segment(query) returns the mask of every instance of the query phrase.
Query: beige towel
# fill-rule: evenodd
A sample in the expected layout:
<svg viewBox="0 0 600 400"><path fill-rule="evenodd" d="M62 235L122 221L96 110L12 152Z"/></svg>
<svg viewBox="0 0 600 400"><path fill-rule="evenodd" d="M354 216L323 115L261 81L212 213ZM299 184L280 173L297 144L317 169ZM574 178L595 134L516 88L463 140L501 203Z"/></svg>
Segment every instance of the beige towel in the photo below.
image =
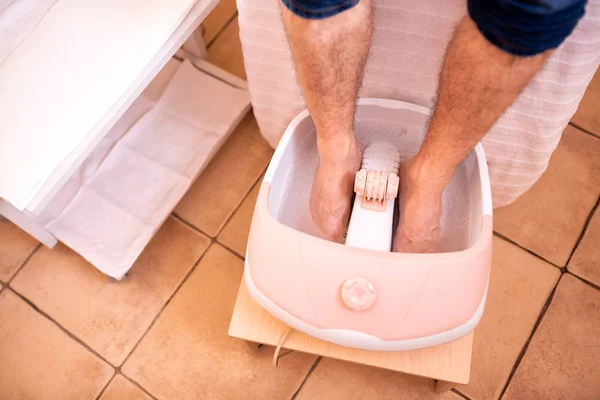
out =
<svg viewBox="0 0 600 400"><path fill-rule="evenodd" d="M570 37L557 49L543 68L530 83L514 104L495 125L483 141L490 166L494 206L503 206L513 201L533 185L543 173L567 123L576 110L585 90L600 63L600 0L590 0L584 17ZM431 107L437 89L438 75L445 49L457 24L466 13L465 0L374 0L374 28L373 41L360 96L396 99ZM290 120L306 107L297 82L278 7L278 0L238 0L240 33L249 86L255 114L263 136L274 148Z"/></svg>

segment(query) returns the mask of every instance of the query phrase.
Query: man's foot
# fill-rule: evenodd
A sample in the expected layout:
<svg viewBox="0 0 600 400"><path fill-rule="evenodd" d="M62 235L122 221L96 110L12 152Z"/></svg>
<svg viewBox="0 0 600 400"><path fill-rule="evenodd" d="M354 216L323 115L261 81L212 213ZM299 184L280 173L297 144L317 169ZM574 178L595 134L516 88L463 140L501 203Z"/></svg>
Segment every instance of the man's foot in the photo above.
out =
<svg viewBox="0 0 600 400"><path fill-rule="evenodd" d="M328 239L338 242L342 242L347 228L351 207L351 202L353 191L355 174L360 168L362 160L362 146L353 138L348 140L340 140L335 143L319 143L319 151L320 161L316 171L310 198L310 212L316 226Z"/></svg>
<svg viewBox="0 0 600 400"><path fill-rule="evenodd" d="M446 184L445 180L432 175L424 161L418 156L402 164L400 172L400 191L399 199L400 219L394 242L393 251L411 253L425 253L431 251L438 242L440 233L440 223L442 207L442 192Z"/></svg>

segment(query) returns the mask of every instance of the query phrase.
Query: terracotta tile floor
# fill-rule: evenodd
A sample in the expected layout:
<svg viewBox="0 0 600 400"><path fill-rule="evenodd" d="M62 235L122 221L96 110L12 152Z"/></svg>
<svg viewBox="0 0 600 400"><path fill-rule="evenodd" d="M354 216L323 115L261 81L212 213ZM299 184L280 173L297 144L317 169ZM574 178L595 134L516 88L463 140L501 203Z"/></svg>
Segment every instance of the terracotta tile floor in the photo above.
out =
<svg viewBox="0 0 600 400"><path fill-rule="evenodd" d="M600 399L600 212L598 208L600 189L600 72L590 87L541 180L517 202L496 212L492 278L486 311L476 331L470 383L442 395L435 394L431 380L294 352L283 357L277 370L269 364L274 350L265 346L255 356L246 351L243 344L227 336L227 329L242 271L245 246L259 182L273 152L261 138L254 116L248 115L180 203L122 283L113 283L62 244L49 251L5 220L0 221L0 399L146 400L151 399L383 399ZM223 0L204 23L210 62L245 78L239 40L235 0Z"/></svg>

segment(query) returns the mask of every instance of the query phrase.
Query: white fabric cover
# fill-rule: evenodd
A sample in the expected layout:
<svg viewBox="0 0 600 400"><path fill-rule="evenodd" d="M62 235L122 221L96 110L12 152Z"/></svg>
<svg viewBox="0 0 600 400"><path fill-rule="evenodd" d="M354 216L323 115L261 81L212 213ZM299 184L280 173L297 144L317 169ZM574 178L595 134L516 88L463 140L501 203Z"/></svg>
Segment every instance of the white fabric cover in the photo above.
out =
<svg viewBox="0 0 600 400"><path fill-rule="evenodd" d="M156 97L157 88L150 88L137 100L53 200L38 220L61 241L76 251L107 275L120 279L128 271L151 238L173 209L203 167L249 108L249 95L198 70L189 61L183 61L156 104L146 97ZM166 74L173 74L171 61ZM164 82L164 76L159 75L156 80Z"/></svg>

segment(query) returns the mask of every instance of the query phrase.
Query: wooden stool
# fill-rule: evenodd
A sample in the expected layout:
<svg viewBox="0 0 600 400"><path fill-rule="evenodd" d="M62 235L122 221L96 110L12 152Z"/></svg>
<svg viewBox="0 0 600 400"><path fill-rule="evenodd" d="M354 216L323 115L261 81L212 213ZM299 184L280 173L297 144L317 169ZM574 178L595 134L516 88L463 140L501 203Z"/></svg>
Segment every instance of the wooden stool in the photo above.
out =
<svg viewBox="0 0 600 400"><path fill-rule="evenodd" d="M257 352L259 343L277 347L273 358L276 366L281 348L298 351L367 365L429 378L436 380L436 391L441 392L448 391L458 384L466 384L469 380L472 351L473 333L458 340L438 346L424 349L404 352L377 352L347 348L326 342L292 329L281 321L271 315L252 300L242 279L229 329L229 335L247 342L251 350Z"/></svg>

